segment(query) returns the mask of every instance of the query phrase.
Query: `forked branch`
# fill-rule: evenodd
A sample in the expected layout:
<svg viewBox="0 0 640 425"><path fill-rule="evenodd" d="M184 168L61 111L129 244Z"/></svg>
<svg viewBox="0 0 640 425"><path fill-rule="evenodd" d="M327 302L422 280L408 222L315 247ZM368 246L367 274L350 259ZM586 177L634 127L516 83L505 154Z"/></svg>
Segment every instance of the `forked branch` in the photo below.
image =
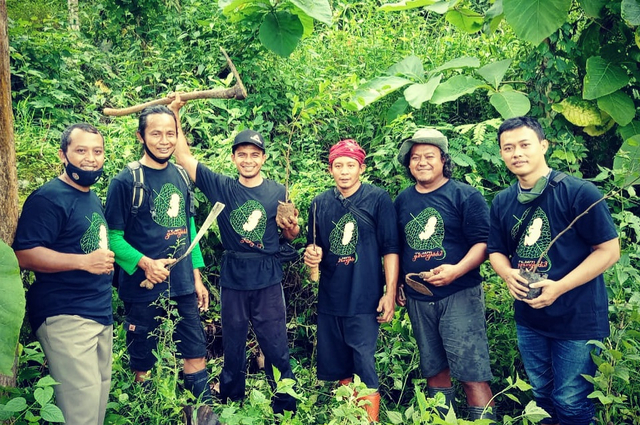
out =
<svg viewBox="0 0 640 425"><path fill-rule="evenodd" d="M206 99L210 98L223 99L233 99L242 100L247 97L247 92L237 71L234 65L224 49L225 48L219 47L225 57L228 65L236 80L236 84L232 87L228 88L216 88L208 90L196 91L180 94L181 99L187 101L197 99ZM139 112L149 106L170 104L171 100L167 97L162 98L136 105L131 107L119 109L109 108L104 108L103 113L110 116L123 116Z"/></svg>

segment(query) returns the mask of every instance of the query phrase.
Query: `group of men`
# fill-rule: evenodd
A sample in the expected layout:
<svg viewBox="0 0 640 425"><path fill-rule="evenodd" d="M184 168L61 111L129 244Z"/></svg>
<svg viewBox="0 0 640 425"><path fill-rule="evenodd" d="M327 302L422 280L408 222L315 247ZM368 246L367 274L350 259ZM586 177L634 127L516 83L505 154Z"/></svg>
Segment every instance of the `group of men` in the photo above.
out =
<svg viewBox="0 0 640 425"><path fill-rule="evenodd" d="M396 305L406 306L420 353L420 366L430 397L443 392L448 408L455 408L454 377L465 391L469 419L498 420L489 383L492 378L480 265L488 258L514 298L519 348L537 403L551 415L542 424L593 424L594 406L587 397L593 386L582 376L596 373L588 340L608 337L607 297L602 273L619 259L618 235L605 202L597 204L555 243L540 262L550 239L602 196L593 184L549 169L544 156L549 146L539 122L524 116L506 120L498 131L500 154L518 182L496 195L490 210L479 191L453 179L448 139L439 131L425 127L403 141L397 157L414 183L393 200L384 190L362 182L367 152L353 139L342 140L330 148L328 166L336 187L313 198L309 211L305 265L320 268L317 331L317 378L348 385L356 374L369 390L360 396L370 421L378 421L380 397L374 357L380 323L392 321ZM235 179L213 172L193 157L180 125L179 112L184 103L177 94L169 105L146 108L140 115L137 136L144 149L142 157L111 180L105 210L90 188L100 177L104 160L104 140L96 128L86 124L71 125L63 134L59 154L66 171L37 190L25 202L13 245L21 267L35 271L36 278L27 295L31 325L45 352L52 377L59 382L55 396L68 424L103 424L110 386L112 337L111 282L115 262L120 266L119 294L124 303L129 359L136 381L146 382L155 363L156 329L166 311L157 299L171 297L181 318L174 331L178 354L184 359L184 387L202 402L210 405L213 398L205 360L206 344L199 312L208 308L209 294L200 277L201 254L177 262L195 236L190 180L213 203L226 204L217 220L224 249L220 275L224 363L219 379L219 400L241 400L245 397L246 337L251 323L266 360L265 372L275 388L273 366L283 378L293 378L287 338L282 266L276 255L282 239L292 240L300 233L297 210L289 217L277 217L278 204L285 201L285 187L260 175L266 157L264 136L248 129L234 136L231 158L240 175ZM296 400L291 395L276 392L271 402L275 413L296 412ZM547 277L531 285L518 270L534 266ZM538 297L528 295L532 288L541 290ZM146 278L151 289L139 285Z"/></svg>

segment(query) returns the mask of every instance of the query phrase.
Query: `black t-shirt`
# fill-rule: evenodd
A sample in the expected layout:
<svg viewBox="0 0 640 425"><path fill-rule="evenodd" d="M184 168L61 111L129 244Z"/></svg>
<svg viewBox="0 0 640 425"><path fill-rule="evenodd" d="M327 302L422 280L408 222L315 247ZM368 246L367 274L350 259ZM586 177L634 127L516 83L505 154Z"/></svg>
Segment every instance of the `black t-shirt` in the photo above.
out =
<svg viewBox="0 0 640 425"><path fill-rule="evenodd" d="M478 243L487 243L489 228L489 210L485 200L478 190L466 184L454 180L450 180L431 193L419 193L413 185L399 194L394 203L398 215L399 231L402 249L400 282L404 282L407 273L417 273L430 270L444 264L456 264L465 257L472 246ZM425 282L434 296L422 295L405 284L406 296L425 301L437 301L463 289L481 284L480 268L475 268L446 286L436 287Z"/></svg>
<svg viewBox="0 0 640 425"><path fill-rule="evenodd" d="M224 203L225 207L217 219L223 245L225 249L220 274L220 286L240 290L250 290L261 289L281 282L283 275L281 263L274 257L279 248L279 230L275 220L279 201L285 201L285 190L284 186L272 180L265 179L258 187L246 187L236 179L213 172L201 163L197 166L196 185L207 197L212 204L216 202Z"/></svg>
<svg viewBox="0 0 640 425"><path fill-rule="evenodd" d="M329 190L317 196L312 202L309 215L308 245L313 243L313 225L316 229L316 244L322 248L323 256L320 266L320 278L318 298L318 312L325 314L347 317L359 314L375 314L378 303L383 294L384 279L381 259L384 255L399 252L396 213L388 193L372 185L362 184L360 188L347 199L360 210L364 210L373 220L375 228L354 215L336 196L334 189ZM316 209L314 223L314 204Z"/></svg>
<svg viewBox="0 0 640 425"><path fill-rule="evenodd" d="M513 268L532 267L555 236L569 225L571 221L603 196L592 183L568 175L554 188L548 186L544 191L549 191L538 207L532 212L530 205L517 202L518 182L499 193L492 202L490 215L491 225L488 247L488 253L501 253L510 259ZM562 295L550 306L540 309L534 309L524 302L514 301L516 322L531 328L547 336L562 339L582 339L603 338L609 335L608 310L608 299L603 277L599 275L594 279ZM550 280L559 280L576 268L592 251L592 246L617 238L617 232L607 206L603 200L579 220L557 240L543 259L537 271L548 275ZM518 241L514 239L523 223L527 228ZM556 172L552 172L551 179L555 178Z"/></svg>
<svg viewBox="0 0 640 425"><path fill-rule="evenodd" d="M191 238L189 232L190 208L187 183L173 164L169 163L165 169L154 169L142 165L144 176L144 189L143 202L135 216L131 212L133 189L133 177L129 169L124 169L111 181L108 189L105 215L111 229L124 231L124 238L133 248L152 259L179 258L188 248ZM156 300L161 293L178 296L194 293L195 289L192 263L190 255L172 268L168 280L156 285L150 290L139 286L145 279L144 269L138 268L132 276L121 269L120 274L119 296L126 302L144 302Z"/></svg>
<svg viewBox="0 0 640 425"><path fill-rule="evenodd" d="M108 230L100 201L93 191L85 192L78 190L56 178L33 192L25 201L13 245L14 251L25 250L37 247L44 247L60 253L75 254L87 254L101 248L108 249ZM34 333L47 317L64 314L80 316L107 325L113 323L112 312L112 275L97 275L81 270L53 273L35 272L35 281L26 294L30 322Z"/></svg>

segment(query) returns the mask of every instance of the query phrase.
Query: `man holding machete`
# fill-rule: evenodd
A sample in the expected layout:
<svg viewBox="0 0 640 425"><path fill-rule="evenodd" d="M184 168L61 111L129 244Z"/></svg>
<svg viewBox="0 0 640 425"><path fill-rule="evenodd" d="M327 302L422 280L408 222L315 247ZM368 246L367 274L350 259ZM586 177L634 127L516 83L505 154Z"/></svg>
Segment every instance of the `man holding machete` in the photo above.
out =
<svg viewBox="0 0 640 425"><path fill-rule="evenodd" d="M168 270L166 266L170 265L185 252L195 234L188 179L178 167L169 161L176 147L178 130L175 114L165 106L151 106L140 113L137 137L144 147L144 153L140 161L130 164L111 181L108 191L105 214L109 227L110 243L121 268L119 279L119 294L125 305L125 326L130 363L137 382L145 382L156 361L153 351L158 343L154 331L167 311L156 302L161 296L169 297L174 302L180 318L176 325L174 337L179 355L184 359L184 386L196 397L208 405L212 400L206 367L206 339L199 312L208 309L209 294L202 282L198 268L204 264L198 248L187 258ZM140 285L145 280L151 283L150 288Z"/></svg>
<svg viewBox="0 0 640 425"><path fill-rule="evenodd" d="M215 173L199 162L192 156L179 123L179 110L185 103L180 101L179 94L175 94L175 100L169 105L178 119L178 142L175 153L176 161L185 168L197 187L205 194L211 203L222 202L227 206L217 220L224 249L220 274L221 298L221 315L223 334L224 365L220 377L220 397L223 402L241 400L245 397L246 351L246 339L250 322L265 357L265 372L270 383L274 389L273 366L278 369L282 378L295 379L290 365L283 289L281 283L283 276L282 265L277 256L280 237L291 241L299 234L300 228L297 219L298 212L294 209L294 214L277 222L276 214L279 203L285 201L285 186L261 176L261 168L266 159L264 137L254 130L242 130L234 139L231 158L239 173L239 178L234 178ZM273 413L296 412L296 400L290 394L276 393L272 400Z"/></svg>

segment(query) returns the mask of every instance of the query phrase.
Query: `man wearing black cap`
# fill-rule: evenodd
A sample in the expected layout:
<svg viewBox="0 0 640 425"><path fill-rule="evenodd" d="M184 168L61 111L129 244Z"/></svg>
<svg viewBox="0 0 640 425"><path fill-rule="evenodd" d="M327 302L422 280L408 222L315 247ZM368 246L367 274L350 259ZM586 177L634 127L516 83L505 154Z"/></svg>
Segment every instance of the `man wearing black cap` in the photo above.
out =
<svg viewBox="0 0 640 425"><path fill-rule="evenodd" d="M273 387L273 366L278 369L282 378L295 379L290 365L286 326L284 295L281 283L283 276L282 265L276 257L281 236L290 241L296 237L300 230L297 220L297 210L294 215L276 223L276 212L280 201L285 202L285 187L272 180L263 178L260 171L266 159L264 139L260 133L247 129L237 134L233 141L231 158L239 173L238 179L215 173L192 156L179 124L179 135L175 153L176 161L184 167L195 184L207 197L211 203L222 202L226 207L217 219L224 250L220 274L221 298L221 315L223 334L224 365L220 377L220 396L222 400L240 400L245 397L246 343L249 322L251 323L261 349L265 356L265 372ZM288 394L277 393L272 400L273 412L296 411L296 400ZM183 104L177 96L171 107L177 117Z"/></svg>
<svg viewBox="0 0 640 425"><path fill-rule="evenodd" d="M452 166L448 151L448 139L436 129L419 129L412 137L403 141L397 159L405 167L415 184L399 194L395 201L401 240L401 280L405 282L406 301L398 298L398 305L406 305L420 353L421 373L427 378L428 394L432 397L439 392L444 393L448 406L456 400L451 376L460 381L466 394L470 419L496 419L495 410L484 407L490 404L492 393L488 383L492 379L486 330L484 298L479 267L485 261L489 224L489 211L486 203L479 191L466 184L451 179Z"/></svg>

